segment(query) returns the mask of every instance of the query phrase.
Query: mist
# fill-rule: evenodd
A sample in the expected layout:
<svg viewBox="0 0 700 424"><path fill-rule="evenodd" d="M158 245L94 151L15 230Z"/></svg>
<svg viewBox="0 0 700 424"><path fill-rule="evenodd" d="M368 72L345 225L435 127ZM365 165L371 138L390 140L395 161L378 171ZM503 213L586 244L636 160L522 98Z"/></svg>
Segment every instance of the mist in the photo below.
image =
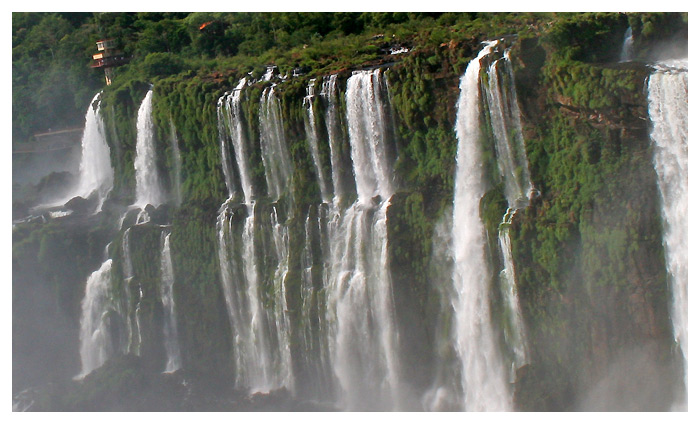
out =
<svg viewBox="0 0 700 424"><path fill-rule="evenodd" d="M687 43L669 34L683 30L683 15L599 13L591 14L255 14L179 12L81 15L70 21L58 14L13 14L13 69L28 71L34 62L75 61L72 84L87 70L93 74L81 90L52 86L64 73L36 71L13 79L16 135L13 168L12 312L13 320L13 411L663 411L687 409L687 257L682 235L687 227L687 177L672 166L687 160L687 69L659 69L644 61L687 55ZM639 28L634 19L646 29L640 40L661 40L657 44L637 46L638 58L616 63L624 28ZM70 102L85 115L82 128L70 127L74 113L40 116L41 109ZM22 78L46 88L34 91ZM679 26L660 29L661 21Z"/></svg>

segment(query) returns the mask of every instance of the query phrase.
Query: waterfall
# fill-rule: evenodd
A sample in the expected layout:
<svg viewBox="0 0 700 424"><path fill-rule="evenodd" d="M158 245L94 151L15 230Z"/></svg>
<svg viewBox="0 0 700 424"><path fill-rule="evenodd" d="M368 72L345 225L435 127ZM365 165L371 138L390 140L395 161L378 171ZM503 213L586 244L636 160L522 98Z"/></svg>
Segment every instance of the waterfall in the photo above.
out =
<svg viewBox="0 0 700 424"><path fill-rule="evenodd" d="M162 246L161 255L161 278L160 293L164 311L163 326L164 341L167 358L167 360L164 372L173 372L181 367L181 360L175 308L175 301L173 295L174 274L170 250L170 232L163 232L161 236L161 242Z"/></svg>
<svg viewBox="0 0 700 424"><path fill-rule="evenodd" d="M506 316L505 339L512 356L511 360L510 379L512 384L515 380L515 371L528 362L525 330L519 305L512 254L509 229L513 218L518 209L525 207L529 204L529 195L534 192L532 185L524 144L520 119L520 112L515 91L514 78L509 54L510 50L506 49L503 57L492 62L487 72L488 84L483 85L496 151L498 166L505 184L505 196L508 203L508 208L499 227L499 247L504 268L500 273L500 285Z"/></svg>
<svg viewBox="0 0 700 424"><path fill-rule="evenodd" d="M351 151L358 195L358 200L339 216L330 228L331 271L327 289L327 319L330 324L328 335L332 367L343 395L341 402L348 409L399 409L401 399L401 383L397 351L398 345L391 282L388 267L386 213L393 191L389 161L386 154L387 119L384 101L387 96L386 83L379 69L372 71L355 72L347 83L346 99Z"/></svg>
<svg viewBox="0 0 700 424"><path fill-rule="evenodd" d="M140 322L140 307L144 292L139 284L138 297L133 322L130 312L133 275L129 244L130 229L126 229L122 238L125 306L111 301L111 258L104 262L101 268L89 277L82 305L81 330L81 359L83 364L81 377L102 365L112 351L117 350L124 352L131 351L139 355L141 341ZM104 125L99 114L99 102L96 108L89 107L86 117L86 129L83 136L83 159L81 163L81 176L80 189L84 196L88 195L96 189L100 198L98 211L112 185L113 173L109 157L109 150L104 137ZM154 130L151 114L152 91L149 89L139 109L137 121L137 134L136 157L134 164L136 175L136 200L135 205L142 208L149 204L156 206L163 202L155 164ZM111 311L126 317L128 340L118 340L119 346L112 346L113 342L108 326L115 323L109 323ZM92 101L97 100L99 93Z"/></svg>
<svg viewBox="0 0 700 424"><path fill-rule="evenodd" d="M170 124L171 137L170 137L174 168L174 179L175 203L178 207L181 205L182 201L181 174L182 162L177 135L177 131L171 117Z"/></svg>
<svg viewBox="0 0 700 424"><path fill-rule="evenodd" d="M291 158L286 143L281 116L280 105L275 93L274 85L265 89L260 100L260 139L262 155L268 192L268 195L272 201L277 201L287 189L293 172Z"/></svg>
<svg viewBox="0 0 700 424"><path fill-rule="evenodd" d="M314 89L315 79L311 79L307 88L307 94L303 100L307 113L304 122L308 141L317 177L323 203L329 203L331 199L331 194L328 190L324 174L320 156L319 147L318 136L314 114L313 102L314 100Z"/></svg>
<svg viewBox="0 0 700 424"><path fill-rule="evenodd" d="M228 138L226 134L227 129L225 123L228 118L225 104L227 103L228 94L226 94L219 98L217 106L217 118L219 134L221 155L222 159L222 166L224 175L224 179L228 192L230 198L235 194L235 185L233 177L234 172L232 169L231 156Z"/></svg>
<svg viewBox="0 0 700 424"><path fill-rule="evenodd" d="M277 211L273 208L269 220L263 220L264 229L256 218L256 204L246 206L247 215L239 233L233 224L234 219L225 205L216 226L219 237L219 257L223 289L233 335L234 361L236 368L235 387L248 389L251 393L259 391L266 392L283 386L293 391L293 377L291 371L291 356L289 348L289 330L284 282L288 268L288 237L286 228L278 222ZM272 231L273 258L259 257L256 251L256 238L266 228ZM273 260L274 275L271 282L267 282L261 272L264 260ZM272 297L267 303L263 297L262 287L268 283L273 286ZM272 304L272 308L266 308L265 304Z"/></svg>
<svg viewBox="0 0 700 424"><path fill-rule="evenodd" d="M273 77L278 66L272 65L266 67L266 71L264 75L262 77L261 81L270 81Z"/></svg>
<svg viewBox="0 0 700 424"><path fill-rule="evenodd" d="M664 231L663 235L667 268L672 295L671 314L675 339L679 346L684 359L685 375L685 385L687 389L688 327L688 138L688 65L687 59L664 61L656 65L656 70L648 79L648 105L649 115L653 125L650 136L654 144L654 161L661 198ZM687 397L684 401L683 409L687 410Z"/></svg>
<svg viewBox="0 0 700 424"><path fill-rule="evenodd" d="M322 87L320 94L325 104L325 118L330 151L331 167L331 173L333 188L333 192L337 201L345 194L342 188L340 173L341 166L340 145L342 139L337 102L337 73L323 78Z"/></svg>
<svg viewBox="0 0 700 424"><path fill-rule="evenodd" d="M432 268L452 270L453 288L441 287L439 280L433 280L438 286L445 320L450 318L450 310L455 309L451 346L438 339L439 361L437 375L432 386L423 397L423 405L430 410L510 410L510 392L506 383L506 371L503 364L510 360L510 383L515 382L515 371L529 361L524 324L519 305L509 230L515 212L529 204L529 197L533 191L524 144L509 49L503 50L502 41L491 41L470 64L461 80L456 131L459 139L454 207L451 220L445 219L436 226L433 241ZM508 359L501 358L498 338L490 314L490 271L486 254L487 240L479 212L480 202L487 189L482 169L481 137L492 140L508 206L498 230L498 240L503 268L499 274L499 285L505 318L503 329ZM483 107L491 132L482 135L479 117ZM455 380L453 368L461 369L461 382ZM445 228L451 224L451 235ZM463 399L458 399L460 391Z"/></svg>
<svg viewBox="0 0 700 424"><path fill-rule="evenodd" d="M253 359L248 351L255 347L252 341L251 330L248 324L250 320L244 285L235 283L241 281L243 277L239 272L240 265L236 260L240 256L236 254L230 254L234 247L233 230L230 219L228 205L223 204L217 222L217 230L219 245L218 249L222 287L233 335L234 362L236 370L236 386L240 387L246 385L248 381L245 371L250 369L247 364Z"/></svg>
<svg viewBox="0 0 700 424"><path fill-rule="evenodd" d="M237 165L244 197L246 204L250 204L254 195L250 166L248 162L249 153L245 134L243 116L241 105L241 93L247 82L246 78L242 78L234 90L221 97L217 108L223 165L229 196L233 195L234 190L233 173L231 166L231 157L228 139L234 147L235 162Z"/></svg>
<svg viewBox="0 0 700 424"><path fill-rule="evenodd" d="M310 207L305 220L305 242L304 247L301 253L301 275L302 279L301 292L302 301L301 310L301 317L303 329L302 337L304 352L310 352L303 357L307 368L311 369L314 374L318 374L314 368L317 364L313 356L315 344L317 340L313 333L314 323L314 317L318 312L315 307L313 272L314 268L313 241L311 226L311 207ZM318 376L314 375L313 379Z"/></svg>
<svg viewBox="0 0 700 424"><path fill-rule="evenodd" d="M234 151L236 162L238 165L242 180L241 184L243 189L246 202L251 200L252 186L248 169L247 154L245 147L246 143L245 138L242 119L242 115L240 103L241 99L241 92L247 81L245 78L242 78L236 88L230 92L226 93L218 100L217 109L218 126L222 159L222 165L225 178L225 182L229 193L229 197L233 196L235 191L234 174L230 145L234 145Z"/></svg>
<svg viewBox="0 0 700 424"><path fill-rule="evenodd" d="M529 362L524 323L520 309L517 288L515 281L515 273L513 261L510 234L510 227L514 215L517 210L508 208L502 222L499 226L499 246L504 267L499 274L501 295L504 301L504 307L507 317L505 336L506 342L511 352L512 356L510 374L510 382L515 384L516 370Z"/></svg>
<svg viewBox="0 0 700 424"><path fill-rule="evenodd" d="M624 62L631 61L633 56L634 51L633 49L634 39L632 30L629 26L624 35L624 40L620 58L619 62Z"/></svg>
<svg viewBox="0 0 700 424"><path fill-rule="evenodd" d="M521 208L528 204L528 195L532 190L520 119L520 111L515 93L513 72L508 50L501 59L494 60L489 67L487 74L488 84L485 85L484 89L496 151L497 160L500 172L505 184L505 195L510 208Z"/></svg>
<svg viewBox="0 0 700 424"><path fill-rule="evenodd" d="M150 204L156 207L162 204L165 200L162 192L158 174L156 160L155 131L154 124L152 120L152 101L153 91L149 90L141 104L138 111L137 124L137 131L136 154L134 164L136 180L136 200L133 205L143 209L146 205Z"/></svg>
<svg viewBox="0 0 700 424"><path fill-rule="evenodd" d="M86 198L96 191L98 196L98 205L96 210L100 211L107 194L111 191L113 184L113 170L110 159L110 150L106 141L104 124L100 112L101 100L98 100L101 92L92 99L85 116L85 128L82 139L82 154L80 166L80 183L76 195ZM97 100L97 106L93 105Z"/></svg>
<svg viewBox="0 0 700 424"><path fill-rule="evenodd" d="M317 216L314 220L312 211L313 207L309 207L304 226L304 247L301 253L301 272L302 280L301 293L302 301L301 305L302 337L304 354L302 358L310 383L307 388L307 396L321 400L332 399L333 392L327 342L327 323L325 319L325 303L319 288L326 287L328 279L328 262L327 239L328 235L324 228L323 206L319 205L316 209Z"/></svg>
<svg viewBox="0 0 700 424"><path fill-rule="evenodd" d="M456 132L458 143L452 234L452 250L454 257L454 266L452 278L457 293L452 303L455 313L453 338L461 368L464 408L470 411L505 411L511 408L505 373L492 323L489 307L489 275L485 249L486 245L485 229L479 214L480 200L485 192L479 124L480 105L479 86L482 59L493 51L497 41L488 42L476 58L471 61L460 81L460 94L457 106Z"/></svg>
<svg viewBox="0 0 700 424"><path fill-rule="evenodd" d="M139 294L134 311L132 320L131 308L132 288L134 282L133 278L134 276L130 250L130 236L131 228L129 228L123 233L122 242L123 264L124 286L124 293L126 301L125 310L128 342L125 351L139 355L141 342L140 322L139 315L141 302L143 294L140 284L137 288Z"/></svg>
<svg viewBox="0 0 700 424"><path fill-rule="evenodd" d="M272 321L274 321L273 332L276 338L275 367L278 373L279 385L284 386L293 391L295 389L292 371L290 344L290 327L286 297L286 291L285 282L289 268L289 239L288 228L280 222L277 206L273 206L270 216L270 224L276 257L273 280L273 293L274 309L272 313Z"/></svg>
<svg viewBox="0 0 700 424"><path fill-rule="evenodd" d="M55 205L62 205L77 196L88 198L95 192L98 200L95 212L101 211L103 203L113 186L114 173L110 158L110 149L107 143L104 123L100 112L101 102L100 98L102 91L94 96L89 105L85 117L85 125L81 142L82 153L79 168L79 180L73 191L58 202L54 202Z"/></svg>
<svg viewBox="0 0 700 424"><path fill-rule="evenodd" d="M258 293L258 278L255 253L254 237L255 205L249 206L241 239L241 248L236 250L236 235L226 208L220 213L217 228L219 239L219 257L223 290L233 334L234 361L236 370L235 387L248 388L252 391L263 391L270 386L267 376L270 372L270 363L267 345L267 334L265 330L264 315Z"/></svg>
<svg viewBox="0 0 700 424"><path fill-rule="evenodd" d="M82 312L80 323L80 354L82 366L81 372L76 378L82 378L101 366L108 358L113 351L111 335L109 329L109 313L111 306L111 282L112 260L107 259L98 270L92 273L87 280L85 295L81 303Z"/></svg>
<svg viewBox="0 0 700 424"><path fill-rule="evenodd" d="M289 341L290 331L287 312L285 280L288 270L289 241L287 227L279 221L278 206L271 206L269 218L261 216L254 198L251 172L249 167L242 109L240 105L241 94L247 80L242 79L235 90L219 99L218 114L223 162L231 159L228 143L229 138L233 148L238 172L244 194L244 205L233 205L233 174L226 175L229 198L221 207L217 221L220 270L223 290L232 331L234 361L236 372L235 387L253 392L261 391L265 392L282 387L294 390ZM278 102L270 86L263 92L260 107L261 148L269 197L277 201L286 190L292 172L291 161L284 137ZM233 172L233 168L224 164L225 172ZM274 269L274 275L267 275L264 270ZM265 254L261 256L260 247Z"/></svg>
<svg viewBox="0 0 700 424"><path fill-rule="evenodd" d="M391 197L393 193L391 170L386 151L387 125L387 119L383 97L387 96L386 82L378 69L373 71L362 71L354 73L347 83L346 97L348 126L351 146L351 153L359 201L365 204L375 195L379 195L385 200Z"/></svg>

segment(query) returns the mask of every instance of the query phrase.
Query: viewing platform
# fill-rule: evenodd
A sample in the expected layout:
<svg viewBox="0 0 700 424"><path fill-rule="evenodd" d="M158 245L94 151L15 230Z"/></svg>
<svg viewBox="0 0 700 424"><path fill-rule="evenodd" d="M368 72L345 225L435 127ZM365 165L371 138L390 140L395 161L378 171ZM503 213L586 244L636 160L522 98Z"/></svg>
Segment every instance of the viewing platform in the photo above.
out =
<svg viewBox="0 0 700 424"><path fill-rule="evenodd" d="M18 143L13 142L12 147L12 154L27 154L63 150L72 148L81 142L83 127L74 127L53 131L38 133L33 135L33 141Z"/></svg>

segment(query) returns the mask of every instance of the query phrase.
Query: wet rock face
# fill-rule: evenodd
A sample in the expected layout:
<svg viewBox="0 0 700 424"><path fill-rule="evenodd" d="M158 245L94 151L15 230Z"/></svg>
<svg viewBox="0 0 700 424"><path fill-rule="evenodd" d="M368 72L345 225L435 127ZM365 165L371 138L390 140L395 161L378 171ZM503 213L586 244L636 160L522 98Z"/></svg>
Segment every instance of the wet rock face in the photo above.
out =
<svg viewBox="0 0 700 424"><path fill-rule="evenodd" d="M69 172L63 171L65 172L54 172L43 178L40 181L37 185L37 189L39 198L43 199L58 198L74 185L78 182L76 176Z"/></svg>
<svg viewBox="0 0 700 424"><path fill-rule="evenodd" d="M99 218L91 215L78 216L72 214L62 218L18 224L13 228L13 274L12 285L13 307L13 387L29 387L51 380L70 379L80 371L79 339L80 303L85 291L85 276L97 269L103 260L104 247L111 238L110 230L97 226Z"/></svg>
<svg viewBox="0 0 700 424"><path fill-rule="evenodd" d="M646 70L639 64L608 64L553 60L544 40L533 36L516 40L512 51L517 92L525 126L523 131L538 195L528 208L517 213L511 228L518 286L532 350L531 363L518 369L515 384L516 408L524 410L663 410L680 375L671 350L670 329L656 187L653 178L646 126L646 108L639 96ZM133 175L124 171L132 165L128 115L136 109L113 116L113 148L119 165L115 190L105 202L101 216L92 217L96 198L72 198L65 206L73 215L52 219L48 213L37 216L47 228L23 239L13 252L13 319L20 332L42 336L46 320L52 334L39 341L13 340L15 367L23 372L45 362L18 386L40 381L53 367L62 368L56 377L68 380L79 368L76 349L80 299L85 287L85 276L95 269L108 242L113 242L110 255L119 262L120 239L129 227L134 273L128 295L133 309L140 301L141 335L140 357L116 357L82 383L56 383L39 409L103 410L254 411L333 410L330 406L304 400L297 380L296 395L284 388L263 394L232 390L231 339L217 253L217 211L224 212L236 233L241 233L249 208L237 199L221 211L226 185L221 177L213 95L236 84L237 71L229 71L201 80L188 73L187 90L162 80L156 84L161 119L168 111L181 132L184 198L182 204L128 210L133 201ZM440 365L436 365L436 341L449 337L450 325L440 325L440 295L430 259L435 223L452 199L456 139L454 133L459 77L467 60L478 52L482 38L471 35L446 41L433 49L390 55L393 44L385 45L387 56L365 64L369 68L393 63L387 74L394 85L395 142L386 148L401 158L391 170L398 188L387 211L387 238L403 373L418 397L428 390ZM300 193L295 202L271 204L268 199L256 199L256 222L269 222L273 209L289 227L290 266L286 299L293 331L292 354L301 357L300 328L302 250L304 246L304 214L318 196L301 118L301 104L307 69L295 69L300 78L276 86L283 101L284 122L294 158L293 193ZM163 375L162 309L159 297L159 241L163 230L172 231L175 291L185 370ZM506 206L497 186L494 199L482 198L482 219L488 221L492 264L498 272L497 229ZM345 186L344 210L354 198L355 183L348 139L341 146L340 187ZM257 164L252 181L261 192L265 186L263 161L255 149L249 159ZM258 99L245 104L251 138L258 132ZM45 182L30 194L50 193L69 181L67 174ZM265 275L273 274L278 263L267 253L262 260ZM28 215L30 202L13 202L13 216ZM99 225L110 228L109 238L86 229L108 215ZM615 76L629 76L631 84L604 86L604 81L617 83ZM120 338L119 315L113 314L115 346ZM352 70L342 63L339 80L347 81ZM446 398L442 408L458 410L463 406ZM260 98L262 86L250 88L250 99ZM266 229L254 244L263 245L270 235ZM52 312L39 319L32 315L37 308ZM381 196L370 199L374 208L380 205ZM338 123L338 133L347 130L345 121ZM67 238L67 229L83 231ZM51 357L57 345L64 351ZM608 170L620 165L616 175ZM339 82L341 96L347 89Z"/></svg>
<svg viewBox="0 0 700 424"><path fill-rule="evenodd" d="M283 388L266 393L247 394L243 392L232 390L230 385L214 383L210 378L190 372L181 370L173 373L153 372L142 357L129 354L114 357L80 381L65 381L38 386L17 395L13 400L18 409L37 412L44 411L93 411L97 412L160 411L177 411L181 412L204 411L250 412L301 411L324 411L329 412L337 410L331 405L318 403L296 398L287 389Z"/></svg>
<svg viewBox="0 0 700 424"><path fill-rule="evenodd" d="M517 67L515 76L523 116L525 140L535 187L542 193L526 212L516 217L512 233L522 235L514 241L515 266L533 354L531 364L519 373L516 383L516 402L522 410L615 410L639 410L648 398L647 410L669 408L673 384L661 376L668 372L678 381L677 358L670 354L672 342L658 195L648 131L644 80L650 71L642 64L603 64L551 59L552 52L543 52L536 39L523 40L512 50ZM643 390L636 386L642 383L624 375L637 365L653 363ZM566 155L576 156L576 160L568 161ZM546 156L539 156L540 149L546 150ZM552 130L559 123L561 130Z"/></svg>
<svg viewBox="0 0 700 424"><path fill-rule="evenodd" d="M158 208L152 208L149 212L149 216L150 214L153 224L164 225L168 223L168 219L169 213L170 208L168 204L164 204L157 207Z"/></svg>
<svg viewBox="0 0 700 424"><path fill-rule="evenodd" d="M93 212L96 206L97 201L96 196L92 196L87 199L77 196L65 203L65 208L70 210L77 214L85 214Z"/></svg>

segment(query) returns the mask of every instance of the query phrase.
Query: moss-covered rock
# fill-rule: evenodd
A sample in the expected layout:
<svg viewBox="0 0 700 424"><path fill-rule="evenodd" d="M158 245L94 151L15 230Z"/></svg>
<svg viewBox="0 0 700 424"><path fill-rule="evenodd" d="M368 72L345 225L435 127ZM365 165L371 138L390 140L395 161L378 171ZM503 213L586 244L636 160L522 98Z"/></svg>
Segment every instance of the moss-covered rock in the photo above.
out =
<svg viewBox="0 0 700 424"><path fill-rule="evenodd" d="M113 85L104 89L102 106L115 174L114 189L98 217L67 217L44 224L30 223L13 226L13 333L30 336L13 338L13 390L54 379L70 391L52 394L40 410L104 410L181 409L253 410L264 407L294 408L287 391L249 398L233 391L232 332L222 290L216 225L219 209L229 195L222 170L217 100L251 70L251 80L261 77L267 64L275 61L286 80L275 79L275 91L280 102L285 142L294 163L291 183L277 204L268 199L260 141L260 97L271 82L257 81L243 90L242 110L259 223L269 219L274 207L289 236L288 270L285 281L294 372L302 386L310 381L301 339L305 330L301 312L306 218L324 221L329 205L320 205L320 190L304 125L303 96L312 77L318 94L323 76L338 73L339 132L346 134L344 86L353 69L369 66L385 66L392 107L395 194L387 213L390 263L404 375L419 397L432 382L450 332L447 295L449 258L436 259L436 225L449 216L453 195L457 141L454 128L460 77L485 40L505 37L514 44L511 51L532 182L539 193L530 206L516 213L511 229L518 290L531 348L530 364L518 371L515 387L516 407L523 410L569 410L584 407L608 371L617 369L622 354L640 348L673 378L655 383L654 393L671 392L679 370L668 318L668 297L656 184L647 132L645 79L649 71L642 63L617 63L626 27L634 29L637 58L653 58L657 41L682 40L687 31L687 14L469 14L413 16L388 14L338 17L342 31L366 27L376 31L346 36L326 31L326 39L289 31L285 20L259 40L243 37L225 16L195 14L185 18L189 40L205 52L202 58L188 55L185 35L163 41L179 52L148 51L151 39L130 47L135 62L120 69ZM114 291L129 291L130 318L139 305L142 341L132 356L116 357L80 384L64 381L79 371L77 345L81 300L88 274L98 268L110 240L109 256L115 260ZM134 168L137 110L151 86L158 157L155 164L170 204L152 211L150 224L135 225L138 211L126 212L134 197ZM175 280L174 293L185 376L201 403L182 405L184 379L160 375L164 359L162 336L163 309L159 297L161 224L170 227ZM483 136L483 162L488 188L479 204L489 243L494 315L499 321L497 279L501 264L497 235L506 206L491 139ZM272 253L270 227L258 226L255 249L260 261L261 300L266 307L273 305L277 260ZM318 96L313 100L323 174L330 177L330 151L324 101ZM346 192L341 208L354 201L354 179L348 139L339 140L340 181ZM314 323L323 317L323 268L317 259L311 269L315 296ZM229 202L232 226L239 231L248 208L241 204L240 181L235 181L237 194ZM122 239L128 227L134 277L124 287ZM314 259L321 256L319 231L313 230ZM270 16L244 15L264 28ZM411 52L389 55L391 46L411 46ZM262 54L258 56L212 56L234 51ZM211 34L196 28L215 21ZM288 76L296 68L309 72L297 77ZM482 134L491 133L485 113ZM47 321L54 337L43 337ZM147 395L163 389L163 399ZM29 207L17 203L17 214ZM28 373L39 362L47 365Z"/></svg>
<svg viewBox="0 0 700 424"><path fill-rule="evenodd" d="M113 233L109 227L101 224L99 217L69 216L45 222L35 222L15 225L13 229L12 253L13 373L13 389L32 386L47 381L75 376L80 371L79 340L78 335L81 311L81 300L84 295L87 276L98 268L103 260L104 248Z"/></svg>

